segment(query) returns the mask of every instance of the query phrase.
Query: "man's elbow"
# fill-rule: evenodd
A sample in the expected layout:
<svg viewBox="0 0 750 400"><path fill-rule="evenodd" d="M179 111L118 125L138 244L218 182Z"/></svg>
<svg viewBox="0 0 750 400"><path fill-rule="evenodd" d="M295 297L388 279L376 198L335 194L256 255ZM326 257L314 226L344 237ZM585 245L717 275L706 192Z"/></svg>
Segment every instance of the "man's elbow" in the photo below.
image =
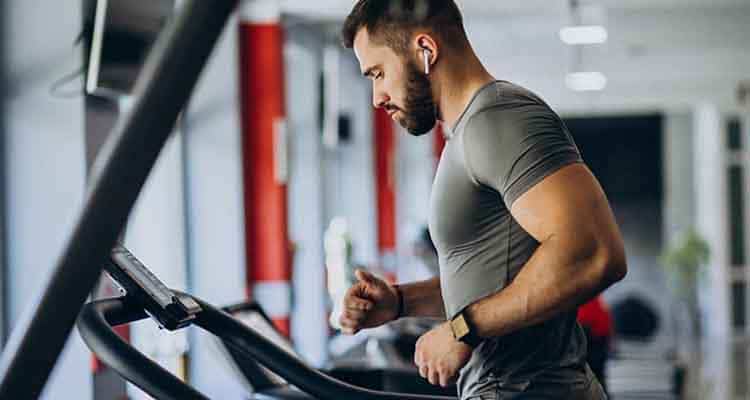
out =
<svg viewBox="0 0 750 400"><path fill-rule="evenodd" d="M608 249L600 253L600 257L598 257L598 267L600 280L600 284L605 288L610 286L624 279L627 274L627 264L625 254L623 249L619 248L620 249Z"/></svg>

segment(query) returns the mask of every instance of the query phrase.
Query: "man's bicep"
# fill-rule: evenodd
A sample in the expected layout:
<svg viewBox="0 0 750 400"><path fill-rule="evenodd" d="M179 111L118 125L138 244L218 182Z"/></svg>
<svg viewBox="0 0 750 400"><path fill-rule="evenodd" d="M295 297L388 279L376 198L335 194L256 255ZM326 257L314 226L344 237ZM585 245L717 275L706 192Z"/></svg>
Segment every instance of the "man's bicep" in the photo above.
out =
<svg viewBox="0 0 750 400"><path fill-rule="evenodd" d="M532 236L541 243L553 237L565 243L571 252L586 252L607 249L620 250L622 246L620 235L607 199L597 180L583 163L575 163L564 167L549 175L518 197L511 207L511 212L515 220Z"/></svg>

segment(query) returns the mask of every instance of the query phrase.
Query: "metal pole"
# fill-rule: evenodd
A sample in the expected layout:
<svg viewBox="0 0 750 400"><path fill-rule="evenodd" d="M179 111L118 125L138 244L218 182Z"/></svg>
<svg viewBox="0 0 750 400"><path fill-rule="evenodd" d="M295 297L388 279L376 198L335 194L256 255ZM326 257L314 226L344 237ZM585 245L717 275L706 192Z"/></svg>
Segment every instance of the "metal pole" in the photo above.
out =
<svg viewBox="0 0 750 400"><path fill-rule="evenodd" d="M136 101L130 113L119 120L94 167L94 173L83 211L56 267L30 309L25 312L9 340L0 360L0 399L27 399L39 396L72 328L81 307L99 275L101 267L106 260L154 163L171 132L178 115L185 104L216 41L238 0L189 0L184 3L182 11L159 38L150 54L135 88Z"/></svg>
<svg viewBox="0 0 750 400"><path fill-rule="evenodd" d="M3 348L8 332L8 287L7 282L8 278L7 267L7 227L6 210L7 168L0 169L0 349ZM8 136L6 130L5 110L6 96L6 83L7 79L5 67L6 61L6 51L5 40L0 40L0 165L5 166L6 160L6 152ZM6 26L8 17L8 13L10 6L4 2L0 2L0 26Z"/></svg>

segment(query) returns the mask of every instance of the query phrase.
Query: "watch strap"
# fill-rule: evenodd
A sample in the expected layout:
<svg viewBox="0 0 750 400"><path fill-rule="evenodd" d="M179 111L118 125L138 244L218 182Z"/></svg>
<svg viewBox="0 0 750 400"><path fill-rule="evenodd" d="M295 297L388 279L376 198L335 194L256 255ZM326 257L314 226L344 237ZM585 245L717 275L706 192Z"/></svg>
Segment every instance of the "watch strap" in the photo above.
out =
<svg viewBox="0 0 750 400"><path fill-rule="evenodd" d="M404 298L403 293L400 287L400 285L394 283L393 288L395 289L397 296L397 312L394 321L399 319L405 316L404 314L405 310L404 303Z"/></svg>
<svg viewBox="0 0 750 400"><path fill-rule="evenodd" d="M476 348L484 340L476 334L476 329L467 317L464 312L461 312L451 320L451 326L455 339L474 348Z"/></svg>

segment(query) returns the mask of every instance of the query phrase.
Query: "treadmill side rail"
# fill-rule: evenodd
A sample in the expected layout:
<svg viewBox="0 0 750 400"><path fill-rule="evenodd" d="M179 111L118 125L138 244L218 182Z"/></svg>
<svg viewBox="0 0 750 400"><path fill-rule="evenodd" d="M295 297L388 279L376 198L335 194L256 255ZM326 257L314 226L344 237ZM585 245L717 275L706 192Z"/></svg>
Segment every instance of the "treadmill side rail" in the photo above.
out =
<svg viewBox="0 0 750 400"><path fill-rule="evenodd" d="M80 313L77 322L78 329L84 341L100 360L112 368L125 379L134 384L153 397L162 400L208 400L209 398L187 385L171 373L154 362L119 337L113 330L113 326L129 323L148 318L142 306L123 297L100 300L85 304Z"/></svg>

